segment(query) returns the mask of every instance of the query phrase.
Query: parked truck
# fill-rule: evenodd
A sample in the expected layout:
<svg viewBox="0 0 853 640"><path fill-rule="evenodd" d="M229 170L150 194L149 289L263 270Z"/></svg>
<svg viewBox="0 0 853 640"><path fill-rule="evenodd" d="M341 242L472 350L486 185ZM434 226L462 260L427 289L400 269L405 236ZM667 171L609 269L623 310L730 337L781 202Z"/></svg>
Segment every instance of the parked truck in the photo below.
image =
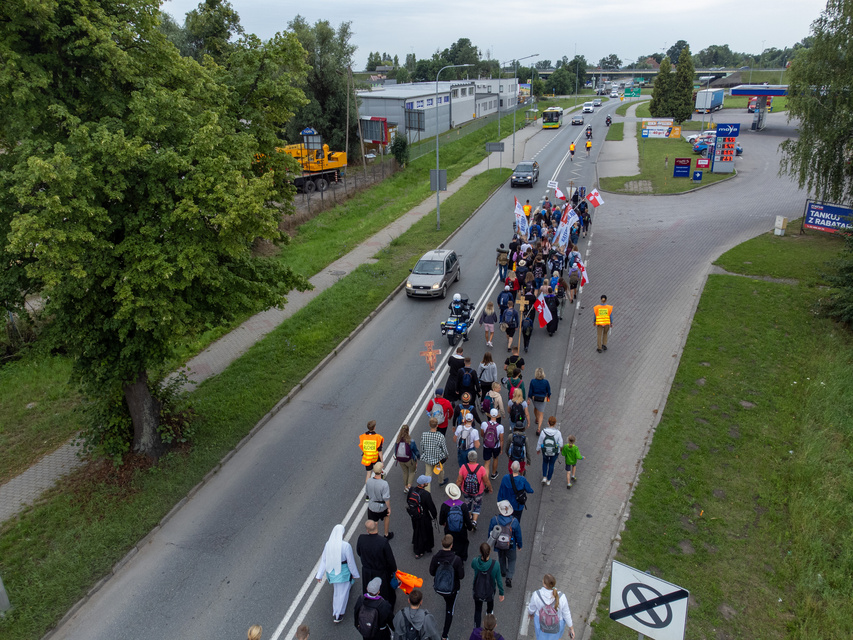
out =
<svg viewBox="0 0 853 640"><path fill-rule="evenodd" d="M709 113L721 109L723 105L724 95L724 89L708 89L696 92L695 107L696 113Z"/></svg>
<svg viewBox="0 0 853 640"><path fill-rule="evenodd" d="M339 182L345 173L347 162L347 155L343 152L331 152L329 146L324 144L322 150L306 149L304 144L293 144L275 149L279 152L287 153L297 160L301 166L303 174L293 179L298 191L310 193L317 191L325 191L330 184Z"/></svg>

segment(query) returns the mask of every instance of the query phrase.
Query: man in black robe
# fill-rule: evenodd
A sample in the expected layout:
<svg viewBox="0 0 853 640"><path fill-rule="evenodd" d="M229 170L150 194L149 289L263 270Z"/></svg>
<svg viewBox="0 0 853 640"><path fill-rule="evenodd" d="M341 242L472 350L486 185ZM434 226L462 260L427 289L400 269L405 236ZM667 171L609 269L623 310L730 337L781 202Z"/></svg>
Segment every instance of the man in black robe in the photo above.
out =
<svg viewBox="0 0 853 640"><path fill-rule="evenodd" d="M382 581L378 578L374 578L367 586L367 592L363 595L358 597L354 607L354 617L355 627L359 629L359 619L361 609L365 607L369 609L376 609L377 613L376 624L377 631L372 637L376 640L391 640L391 623L393 615L393 609L391 605L379 595L381 589Z"/></svg>
<svg viewBox="0 0 853 640"><path fill-rule="evenodd" d="M412 541L415 558L420 558L427 553L431 553L434 545L433 521L437 518L437 511L430 493L425 487L431 482L430 476L422 475L416 479L416 486L411 487L407 496L407 511L411 517L413 529Z"/></svg>
<svg viewBox="0 0 853 640"><path fill-rule="evenodd" d="M360 535L357 541L356 550L362 564L362 580L365 587L375 578L381 578L382 582L380 594L393 608L396 601L395 589L391 588L391 580L397 570L397 565L390 544L384 536L378 535L377 523L369 520L366 523L367 534Z"/></svg>

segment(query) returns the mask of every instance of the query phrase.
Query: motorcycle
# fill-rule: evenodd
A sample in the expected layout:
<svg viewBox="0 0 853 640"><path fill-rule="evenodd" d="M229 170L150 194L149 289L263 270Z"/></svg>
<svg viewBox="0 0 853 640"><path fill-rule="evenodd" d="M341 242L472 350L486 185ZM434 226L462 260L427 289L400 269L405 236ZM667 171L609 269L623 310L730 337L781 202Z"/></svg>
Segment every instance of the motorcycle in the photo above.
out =
<svg viewBox="0 0 853 640"><path fill-rule="evenodd" d="M592 131L589 127L586 131L586 137L587 139L591 139L592 137Z"/></svg>
<svg viewBox="0 0 853 640"><path fill-rule="evenodd" d="M450 315L447 320L441 323L441 333L446 336L450 345L454 346L461 340L467 340L469 331L471 327L471 314L474 306L469 303L468 295L462 294L457 307L456 301L452 302L450 306Z"/></svg>
<svg viewBox="0 0 853 640"><path fill-rule="evenodd" d="M612 121L610 116L607 116L606 121L606 126L608 126L609 127L611 125Z"/></svg>

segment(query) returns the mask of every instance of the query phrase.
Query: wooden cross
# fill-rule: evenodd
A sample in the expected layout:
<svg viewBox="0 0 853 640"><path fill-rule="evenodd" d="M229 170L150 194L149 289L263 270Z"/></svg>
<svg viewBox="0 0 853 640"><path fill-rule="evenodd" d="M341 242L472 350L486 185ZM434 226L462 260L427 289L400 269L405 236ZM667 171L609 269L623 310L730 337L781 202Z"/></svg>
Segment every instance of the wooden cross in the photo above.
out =
<svg viewBox="0 0 853 640"><path fill-rule="evenodd" d="M434 341L425 341L426 350L419 353L419 355L425 357L428 364L431 372L434 372L437 359L437 355L441 355L441 350L433 350Z"/></svg>
<svg viewBox="0 0 853 640"><path fill-rule="evenodd" d="M525 310L529 305L524 295L520 295L517 300L515 307L519 311L520 317L524 315Z"/></svg>

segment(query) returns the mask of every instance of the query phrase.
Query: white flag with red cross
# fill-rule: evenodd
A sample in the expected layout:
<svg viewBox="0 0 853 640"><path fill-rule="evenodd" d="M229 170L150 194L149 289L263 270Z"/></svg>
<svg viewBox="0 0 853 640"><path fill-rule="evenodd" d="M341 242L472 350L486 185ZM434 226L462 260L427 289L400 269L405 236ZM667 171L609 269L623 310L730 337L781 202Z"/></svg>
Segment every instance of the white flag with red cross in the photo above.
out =
<svg viewBox="0 0 853 640"><path fill-rule="evenodd" d="M589 281L586 268L582 260L579 257L577 260L577 265L581 272L580 285L582 287L586 285Z"/></svg>
<svg viewBox="0 0 853 640"><path fill-rule="evenodd" d="M566 197L562 191L557 187L556 189L555 187L555 197L561 200L566 201Z"/></svg>
<svg viewBox="0 0 853 640"><path fill-rule="evenodd" d="M544 328L552 319L552 315L544 299L544 294L540 294L534 306L538 313L540 328Z"/></svg>
<svg viewBox="0 0 853 640"><path fill-rule="evenodd" d="M604 203L600 193L597 189L593 189L587 196L587 200L596 208Z"/></svg>

